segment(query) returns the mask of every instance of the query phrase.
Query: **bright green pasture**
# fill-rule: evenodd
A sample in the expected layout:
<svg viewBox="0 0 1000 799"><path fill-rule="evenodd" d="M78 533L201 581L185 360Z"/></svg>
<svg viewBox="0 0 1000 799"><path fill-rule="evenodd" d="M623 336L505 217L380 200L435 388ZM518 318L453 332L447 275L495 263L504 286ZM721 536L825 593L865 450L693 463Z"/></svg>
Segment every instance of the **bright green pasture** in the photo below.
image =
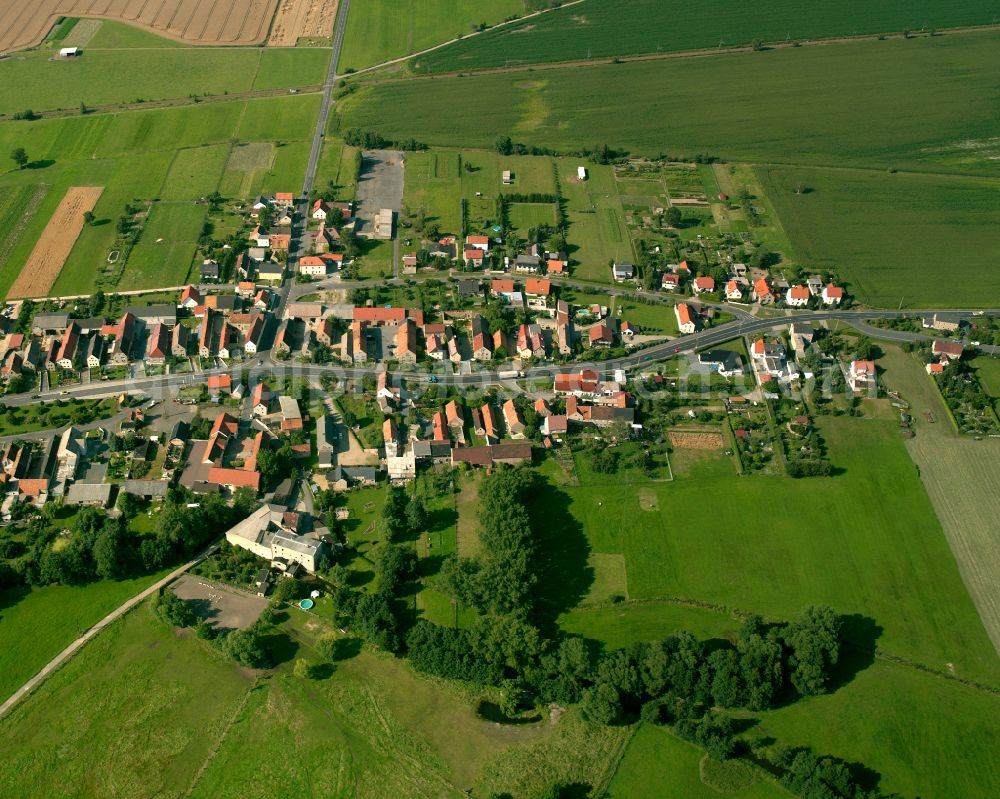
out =
<svg viewBox="0 0 1000 799"><path fill-rule="evenodd" d="M24 146L36 168L0 173L0 190L25 194L28 187L49 187L42 201L0 266L0 291L6 292L69 186L103 185L104 191L94 211L98 224L84 227L53 289L62 294L88 293L103 276L108 253L115 245L115 223L127 205L162 197L178 202L194 201L220 186L228 191L243 187L246 174L230 169L229 151L233 140L273 147L273 162L254 170L245 183L251 191L297 190L301 186L318 102L317 97L281 97L259 100L216 103L175 108L0 124L0 152ZM160 219L169 234L181 223L186 233L178 242L186 252L171 254L165 263L143 260L142 250L150 244L146 236L137 248L135 264L143 269L129 275L130 263L120 285L135 289L163 285L164 275L173 275L173 280L184 280L198 233L193 227L194 210L184 214L176 211L172 221ZM149 224L159 224L155 208Z"/></svg>
<svg viewBox="0 0 1000 799"><path fill-rule="evenodd" d="M349 69L359 69L424 49L472 32L475 26L482 22L494 24L508 17L523 14L528 3L524 0L482 0L473 4L462 0L369 0L368 2L353 4L350 9L344 44L338 67L340 74Z"/></svg>
<svg viewBox="0 0 1000 799"><path fill-rule="evenodd" d="M172 286L183 285L187 279L188 273L206 215L206 207L189 202L181 203L163 203L154 204L138 245L131 252L121 284L123 289L153 285Z"/></svg>
<svg viewBox="0 0 1000 799"><path fill-rule="evenodd" d="M377 130L388 137L417 139L434 145L492 147L498 131L510 132L518 141L570 150L603 142L640 154L713 155L733 161L946 169L998 174L1000 147L994 133L1000 125L1000 104L982 101L1000 92L1000 73L994 68L1000 34L987 32L928 39L874 41L692 59L656 61L514 73L385 82L359 89L341 104L342 126ZM447 114L441 111L441 98L447 98Z"/></svg>
<svg viewBox="0 0 1000 799"><path fill-rule="evenodd" d="M120 581L102 581L83 586L65 586L55 585L27 590L9 590L0 595L0 694L5 699L22 684L40 670L42 666L79 636L82 631L88 628L114 609L158 579L160 575L148 575L143 577Z"/></svg>
<svg viewBox="0 0 1000 799"><path fill-rule="evenodd" d="M624 554L630 598L682 597L788 619L809 603L828 603L844 614L859 614L850 631L866 647L875 642L887 651L941 669L953 667L958 675L1000 683L1000 664L966 591L935 514L893 423L828 417L820 425L834 464L842 472L835 477L796 481L783 476L703 477L643 485L657 494L658 512L641 511L636 486L610 482L560 490L564 501L547 500L533 506L541 524L573 538L584 535L591 552ZM567 610L580 600L590 579L579 563L575 579L565 578L562 602ZM566 544L575 553L580 544Z"/></svg>
<svg viewBox="0 0 1000 799"><path fill-rule="evenodd" d="M47 51L31 52L0 62L0 107L6 110L76 108L82 102L93 105L184 97L193 94L217 94L234 93L251 89L261 63L261 48L204 48L186 47L143 50L140 55L134 50L91 50L89 46L80 58L72 60L50 60L51 53ZM269 70L261 79L287 87L294 78L287 70L276 72Z"/></svg>
<svg viewBox="0 0 1000 799"><path fill-rule="evenodd" d="M186 199L198 199L214 192L218 187L219 179L229 156L230 148L226 143L202 147L182 149L177 152L160 192L160 199L167 201Z"/></svg>
<svg viewBox="0 0 1000 799"><path fill-rule="evenodd" d="M0 795L30 798L65 794L69 784L77 797L145 797L182 794L189 786L245 698L253 679L207 649L190 632L181 637L154 620L148 605L144 604L98 635L5 718L0 731L6 766L0 774Z"/></svg>
<svg viewBox="0 0 1000 799"><path fill-rule="evenodd" d="M986 0L964 0L944 4L930 0L888 0L877 3L855 0L832 4L804 2L800 0L775 0L753 6L734 0L710 0L695 6L652 0L585 0L547 15L460 42L415 59L410 68L417 73L462 70L640 54L750 45L755 38L769 43L907 30L919 31L947 27L995 24L996 7Z"/></svg>
<svg viewBox="0 0 1000 799"><path fill-rule="evenodd" d="M738 799L764 799L790 796L784 790L762 778L741 791L721 793L701 781L699 763L704 756L703 750L692 744L681 740L662 727L644 724L635 732L606 794L611 799L660 799L667 796L674 796L695 799L717 799L722 796Z"/></svg>
<svg viewBox="0 0 1000 799"><path fill-rule="evenodd" d="M849 292L863 302L877 306L970 307L995 305L995 298L1000 296L1000 276L993 267L1000 259L1000 180L853 170L771 166L756 169L791 241L796 260L813 268L832 270L847 283Z"/></svg>

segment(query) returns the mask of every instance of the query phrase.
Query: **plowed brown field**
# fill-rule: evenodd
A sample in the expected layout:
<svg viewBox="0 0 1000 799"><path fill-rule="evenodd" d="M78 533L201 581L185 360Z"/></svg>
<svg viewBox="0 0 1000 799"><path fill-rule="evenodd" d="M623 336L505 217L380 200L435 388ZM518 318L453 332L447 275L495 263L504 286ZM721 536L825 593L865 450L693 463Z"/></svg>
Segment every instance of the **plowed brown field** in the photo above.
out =
<svg viewBox="0 0 1000 799"><path fill-rule="evenodd" d="M339 0L279 0L278 11L268 41L270 46L295 46L299 37L331 37Z"/></svg>
<svg viewBox="0 0 1000 799"><path fill-rule="evenodd" d="M104 187L71 187L50 219L8 295L9 298L35 298L47 296L71 251L84 225L84 212L93 211Z"/></svg>
<svg viewBox="0 0 1000 799"><path fill-rule="evenodd" d="M245 45L261 43L266 37L278 0L29 0L0 0L0 51L21 49L38 44L47 34L59 16L73 16L122 21L175 40L190 44Z"/></svg>

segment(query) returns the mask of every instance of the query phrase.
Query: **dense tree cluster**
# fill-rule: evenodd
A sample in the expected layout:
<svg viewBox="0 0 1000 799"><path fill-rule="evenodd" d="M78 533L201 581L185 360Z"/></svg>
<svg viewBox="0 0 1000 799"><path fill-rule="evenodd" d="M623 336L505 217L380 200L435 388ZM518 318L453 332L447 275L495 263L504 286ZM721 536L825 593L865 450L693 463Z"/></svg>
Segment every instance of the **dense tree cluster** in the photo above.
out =
<svg viewBox="0 0 1000 799"><path fill-rule="evenodd" d="M27 546L15 545L6 549L10 570L3 573L9 581L36 586L56 583L76 585L100 579L117 579L157 570L189 559L225 530L247 515L254 507L253 497L241 492L231 508L220 496L205 496L196 507L187 507L191 496L185 490L173 488L156 517L156 526L152 534L139 534L129 528L127 513L115 518L96 508L82 508L69 530L53 526L45 515L31 519L27 524ZM126 501L127 510L134 513L133 502ZM59 546L52 546L60 536L64 539Z"/></svg>

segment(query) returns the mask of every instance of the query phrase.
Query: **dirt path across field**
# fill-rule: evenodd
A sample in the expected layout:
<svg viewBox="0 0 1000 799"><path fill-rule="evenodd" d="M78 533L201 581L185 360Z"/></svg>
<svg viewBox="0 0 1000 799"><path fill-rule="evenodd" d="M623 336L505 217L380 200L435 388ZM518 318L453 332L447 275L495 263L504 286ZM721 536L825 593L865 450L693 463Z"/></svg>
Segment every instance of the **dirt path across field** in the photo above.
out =
<svg viewBox="0 0 1000 799"><path fill-rule="evenodd" d="M338 5L338 0L279 0L279 5L268 40L268 46L295 46L299 38L331 38Z"/></svg>
<svg viewBox="0 0 1000 799"><path fill-rule="evenodd" d="M103 187L70 187L43 231L32 252L8 294L9 298L46 297L55 282L84 225L84 214L93 210L103 191Z"/></svg>

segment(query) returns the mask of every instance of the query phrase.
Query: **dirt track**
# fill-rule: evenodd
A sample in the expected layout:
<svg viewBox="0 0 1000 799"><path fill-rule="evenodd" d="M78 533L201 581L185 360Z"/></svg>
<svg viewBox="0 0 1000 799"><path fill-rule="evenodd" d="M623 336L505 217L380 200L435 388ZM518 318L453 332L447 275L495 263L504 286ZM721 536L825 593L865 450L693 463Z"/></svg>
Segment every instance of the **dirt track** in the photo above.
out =
<svg viewBox="0 0 1000 799"><path fill-rule="evenodd" d="M72 16L121 21L188 44L219 44L246 45L261 43L267 35L278 0L30 0L0 0L0 51L16 50L36 45L46 36L59 16Z"/></svg>
<svg viewBox="0 0 1000 799"><path fill-rule="evenodd" d="M103 187L70 187L47 224L9 293L7 298L45 297L55 282L84 225L83 213L93 210L103 191Z"/></svg>
<svg viewBox="0 0 1000 799"><path fill-rule="evenodd" d="M331 37L339 0L279 0L279 7L267 43L272 46L295 46L299 37L308 37L327 38Z"/></svg>

